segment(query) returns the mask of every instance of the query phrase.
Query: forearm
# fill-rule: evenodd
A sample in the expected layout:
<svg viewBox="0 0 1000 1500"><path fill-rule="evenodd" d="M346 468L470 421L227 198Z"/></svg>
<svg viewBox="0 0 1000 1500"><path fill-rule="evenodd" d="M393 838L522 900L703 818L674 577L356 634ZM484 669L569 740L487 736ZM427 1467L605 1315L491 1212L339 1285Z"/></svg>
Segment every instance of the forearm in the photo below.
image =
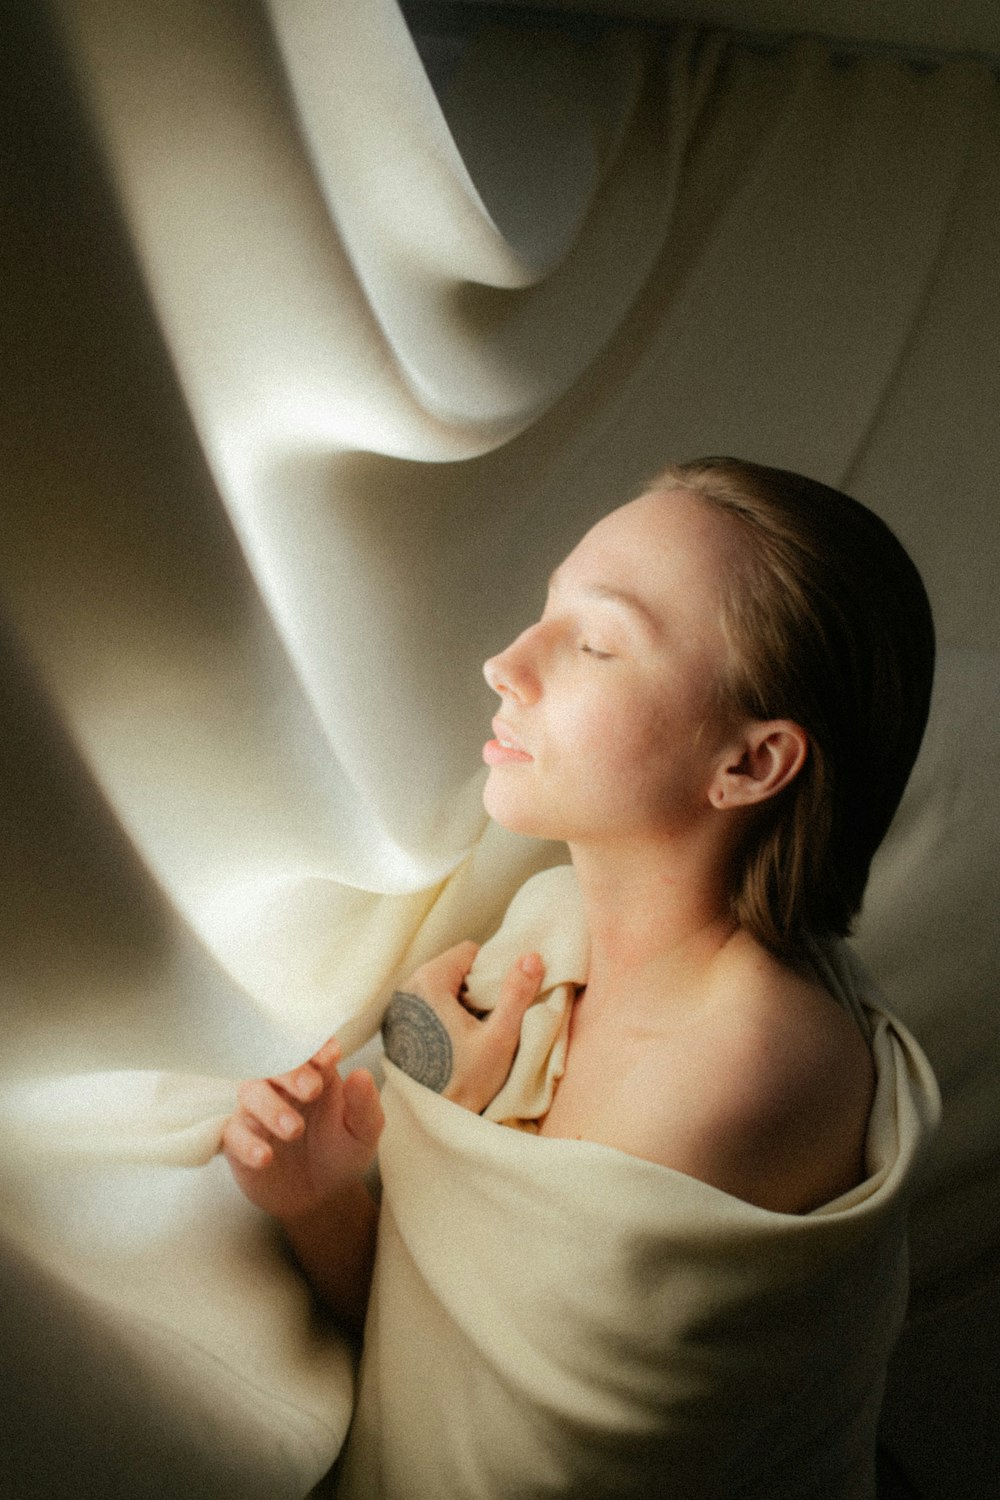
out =
<svg viewBox="0 0 1000 1500"><path fill-rule="evenodd" d="M352 1332L359 1333L363 1327L373 1269L379 1209L362 1179L353 1179L312 1210L280 1221L296 1258L316 1294Z"/></svg>

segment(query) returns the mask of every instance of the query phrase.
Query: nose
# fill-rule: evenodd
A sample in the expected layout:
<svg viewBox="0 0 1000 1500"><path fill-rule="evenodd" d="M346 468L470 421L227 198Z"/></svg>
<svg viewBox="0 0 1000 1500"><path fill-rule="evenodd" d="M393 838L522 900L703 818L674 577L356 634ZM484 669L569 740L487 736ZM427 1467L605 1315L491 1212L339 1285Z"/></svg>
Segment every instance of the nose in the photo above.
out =
<svg viewBox="0 0 1000 1500"><path fill-rule="evenodd" d="M524 632L502 652L486 661L483 669L485 678L490 687L502 697L509 697L523 704L529 704L537 699L540 689L538 676L531 649L532 629Z"/></svg>

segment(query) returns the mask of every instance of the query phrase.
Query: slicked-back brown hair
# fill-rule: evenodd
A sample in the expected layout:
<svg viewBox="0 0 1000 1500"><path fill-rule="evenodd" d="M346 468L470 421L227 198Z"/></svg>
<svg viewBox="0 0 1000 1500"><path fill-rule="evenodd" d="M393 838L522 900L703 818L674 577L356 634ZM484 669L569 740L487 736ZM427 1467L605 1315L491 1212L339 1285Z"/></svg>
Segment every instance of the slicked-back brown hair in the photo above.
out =
<svg viewBox="0 0 1000 1500"><path fill-rule="evenodd" d="M934 629L928 597L916 568L895 535L874 513L845 494L798 474L729 458L707 458L666 468L646 488L652 493L681 488L726 513L743 538L723 592L723 623L729 646L729 663L720 687L721 709L743 719L793 719L809 736L809 754L794 782L762 806L742 847L731 899L735 918L773 952L794 961L808 936L847 935L863 899L871 861L895 813L920 745L928 714L935 655Z"/></svg>

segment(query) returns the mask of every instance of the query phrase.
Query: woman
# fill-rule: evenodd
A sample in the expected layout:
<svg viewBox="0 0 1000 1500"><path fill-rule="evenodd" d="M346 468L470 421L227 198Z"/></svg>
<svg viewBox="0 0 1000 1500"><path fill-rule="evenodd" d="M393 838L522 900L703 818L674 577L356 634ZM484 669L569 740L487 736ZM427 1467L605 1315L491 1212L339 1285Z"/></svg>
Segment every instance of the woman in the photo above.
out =
<svg viewBox="0 0 1000 1500"><path fill-rule="evenodd" d="M553 1145L519 1141L516 1172L604 1173L627 1207L650 1189L663 1219L660 1267L695 1223L705 1242L683 1285L712 1263L709 1292L692 1294L699 1311L650 1350L639 1327L611 1398L600 1374L574 1398L587 1417L532 1388L510 1395L511 1374L474 1326L462 1326L461 1348L475 1347L513 1431L536 1445L528 1468L500 1450L426 1459L425 1479L399 1477L406 1446L381 1430L406 1427L405 1407L363 1405L350 1463L349 1493L484 1494L736 1494L795 1494L860 1496L871 1492L872 1413L898 1307L901 1188L918 1153L885 1168L894 1211L873 1171L873 1100L889 1069L906 1070L926 1126L934 1112L933 1087L909 1038L873 1056L871 1012L832 993L821 944L845 935L860 906L871 859L893 816L921 740L929 703L934 651L930 610L916 570L886 526L857 502L795 474L720 458L665 469L640 497L597 523L553 575L543 616L484 669L501 702L486 758L485 808L506 828L568 843L589 941L589 966L567 1009L559 1063L532 1130ZM298 1071L245 1085L224 1142L236 1178L255 1203L278 1217L315 1288L356 1328L363 1321L380 1212L363 1183L383 1126L382 1106L367 1072L339 1081L333 1040ZM390 1004L384 1029L387 1057L412 1078L476 1115L487 1109L512 1070L524 1016L544 983L541 955L528 951L509 970L490 1014L472 1009L463 991L477 948L463 943L417 971ZM799 1411L784 1458L773 1425L802 1383L801 1348L790 1358L788 1384L762 1404L736 1395L735 1372L752 1381L754 1361L779 1373L780 1320L817 1303L835 1262L837 1295L862 1275L851 1216L878 1227L867 1253L895 1290L855 1395L829 1438L830 1412ZM822 1357L858 1339L859 1329L821 1322L802 1312ZM496 1140L480 1120L454 1140L457 1161L467 1138L491 1160ZM745 1281L748 1256L756 1281L735 1302L720 1289ZM382 1238L406 1241L406 1203ZM359 1447L386 1446L367 1480ZM676 1269L662 1290L671 1320L680 1283ZM419 1229L395 1256L419 1259ZM411 1192L394 1168L386 1183L403 1200ZM633 1384L646 1360L654 1399ZM378 1321L393 1307L390 1269ZM627 1255L610 1295L632 1275ZM592 1347L611 1348L604 1331L590 1331ZM613 1325L626 1330L635 1295ZM572 1357L588 1364L585 1338Z"/></svg>

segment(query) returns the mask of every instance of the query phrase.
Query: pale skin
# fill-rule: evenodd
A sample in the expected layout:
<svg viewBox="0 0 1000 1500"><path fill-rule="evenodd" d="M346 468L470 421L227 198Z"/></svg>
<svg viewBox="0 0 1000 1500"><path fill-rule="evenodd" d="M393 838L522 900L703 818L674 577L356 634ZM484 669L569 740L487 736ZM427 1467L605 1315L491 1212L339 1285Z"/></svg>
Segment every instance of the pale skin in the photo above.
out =
<svg viewBox="0 0 1000 1500"><path fill-rule="evenodd" d="M725 519L693 495L679 490L642 497L599 521L556 572L542 617L484 669L500 700L484 801L492 817L513 830L567 841L579 881L591 940L589 983L574 1004L565 1071L539 1133L598 1142L691 1176L769 1211L799 1214L830 1200L862 1180L864 1142L874 1086L873 1059L856 1026L816 981L777 960L731 918L728 896L736 848L749 818L797 776L808 755L808 737L792 720L724 720L713 692L729 648L720 627L719 591L737 545ZM355 1327L361 1323L373 1257L377 1211L361 1180L376 1150L383 1119L371 1075L356 1071L341 1083L333 1041L300 1070L244 1085L223 1145L243 1191L280 1221L316 1289ZM477 1112L498 1092L516 1053L520 1019L543 979L537 954L511 969L495 1013L477 1020L461 1004L461 987L476 950L462 943L412 975L403 989L427 1005L451 1041L452 1059L444 1096Z"/></svg>

